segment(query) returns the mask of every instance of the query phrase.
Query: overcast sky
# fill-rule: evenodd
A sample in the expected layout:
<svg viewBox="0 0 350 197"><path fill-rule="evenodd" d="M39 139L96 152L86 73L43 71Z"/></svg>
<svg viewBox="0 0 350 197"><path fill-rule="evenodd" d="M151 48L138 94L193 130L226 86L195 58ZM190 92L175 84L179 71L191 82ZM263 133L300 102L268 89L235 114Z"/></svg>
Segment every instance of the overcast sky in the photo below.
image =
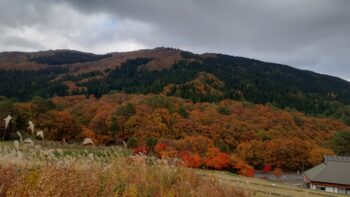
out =
<svg viewBox="0 0 350 197"><path fill-rule="evenodd" d="M350 0L0 0L0 51L32 51L54 49L72 49L98 53L125 51L161 46L174 47L199 53L212 52L248 57L267 61L281 63L326 74L334 75L350 81Z"/></svg>

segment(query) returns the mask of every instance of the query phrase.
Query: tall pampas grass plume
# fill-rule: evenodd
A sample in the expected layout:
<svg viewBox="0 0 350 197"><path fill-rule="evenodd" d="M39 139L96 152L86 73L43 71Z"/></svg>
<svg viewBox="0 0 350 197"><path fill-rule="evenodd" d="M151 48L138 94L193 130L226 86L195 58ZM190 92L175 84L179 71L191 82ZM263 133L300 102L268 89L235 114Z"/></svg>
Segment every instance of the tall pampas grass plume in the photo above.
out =
<svg viewBox="0 0 350 197"><path fill-rule="evenodd" d="M36 131L36 136L42 138L40 139L44 140L44 132L42 131L38 131L37 133Z"/></svg>
<svg viewBox="0 0 350 197"><path fill-rule="evenodd" d="M20 142L23 143L23 138L20 132L16 132L16 133L19 137Z"/></svg>
<svg viewBox="0 0 350 197"><path fill-rule="evenodd" d="M28 129L30 129L32 133L32 135L34 135L35 127L34 123L31 121L29 121L28 124L29 124Z"/></svg>
<svg viewBox="0 0 350 197"><path fill-rule="evenodd" d="M12 117L13 116L9 115L4 119L5 121L5 130L8 128L9 124L12 119Z"/></svg>
<svg viewBox="0 0 350 197"><path fill-rule="evenodd" d="M14 141L14 146L17 151L19 151L19 141L17 140Z"/></svg>
<svg viewBox="0 0 350 197"><path fill-rule="evenodd" d="M94 143L91 138L85 138L82 143L84 145L90 145L88 144L93 145L94 145Z"/></svg>
<svg viewBox="0 0 350 197"><path fill-rule="evenodd" d="M34 145L34 143L30 138L26 138L26 140L25 138L23 142L27 144Z"/></svg>

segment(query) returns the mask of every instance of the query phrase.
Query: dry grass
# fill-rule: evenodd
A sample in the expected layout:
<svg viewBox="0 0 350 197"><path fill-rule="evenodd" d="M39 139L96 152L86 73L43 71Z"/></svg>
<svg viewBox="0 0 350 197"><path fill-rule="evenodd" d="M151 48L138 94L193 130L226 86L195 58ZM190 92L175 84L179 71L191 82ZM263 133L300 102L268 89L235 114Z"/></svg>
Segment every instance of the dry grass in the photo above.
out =
<svg viewBox="0 0 350 197"><path fill-rule="evenodd" d="M155 158L143 156L130 156L124 149L112 148L100 150L99 154L87 151L82 151L68 154L64 151L55 149L45 150L40 147L32 147L30 148L21 146L19 151L8 146L0 145L0 196L36 196L34 197L46 196L140 196L249 196L250 194L239 189L231 184L225 184L212 176L200 175L191 169L181 167L180 162L175 160L160 160Z"/></svg>

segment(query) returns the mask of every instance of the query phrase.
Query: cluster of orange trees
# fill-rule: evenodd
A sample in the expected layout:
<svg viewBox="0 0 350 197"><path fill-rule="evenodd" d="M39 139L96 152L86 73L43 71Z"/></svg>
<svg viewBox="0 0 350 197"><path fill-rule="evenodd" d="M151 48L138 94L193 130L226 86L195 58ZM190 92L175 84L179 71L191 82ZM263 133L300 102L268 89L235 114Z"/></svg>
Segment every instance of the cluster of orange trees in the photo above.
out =
<svg viewBox="0 0 350 197"><path fill-rule="evenodd" d="M55 140L78 141L88 136L97 144L121 144L125 142L137 151L147 151L160 157L171 157L182 158L189 167L202 167L214 169L232 169L246 175L252 174L253 168L262 169L266 164L285 170L297 170L315 165L322 161L322 154L332 154L329 144L330 140L338 131L349 129L340 121L322 117L312 117L296 111L278 109L270 105L256 105L249 103L230 100L226 100L216 103L194 103L189 100L159 95L137 95L117 93L106 95L99 99L92 97L78 96L56 97L51 100L34 99L33 101L24 103L15 103L12 112L16 121L31 119L36 123L37 127L44 131L48 139ZM24 129L27 127L13 124L12 129Z"/></svg>
<svg viewBox="0 0 350 197"><path fill-rule="evenodd" d="M171 159L179 158L185 166L192 168L200 168L220 170L228 170L247 176L254 176L254 168L249 165L243 160L237 156L228 152L224 152L218 148L214 146L213 141L206 137L202 136L188 136L183 139L177 140L164 139L162 138L158 140L155 138L148 138L145 144L134 148L134 154L151 154L160 157L160 158Z"/></svg>

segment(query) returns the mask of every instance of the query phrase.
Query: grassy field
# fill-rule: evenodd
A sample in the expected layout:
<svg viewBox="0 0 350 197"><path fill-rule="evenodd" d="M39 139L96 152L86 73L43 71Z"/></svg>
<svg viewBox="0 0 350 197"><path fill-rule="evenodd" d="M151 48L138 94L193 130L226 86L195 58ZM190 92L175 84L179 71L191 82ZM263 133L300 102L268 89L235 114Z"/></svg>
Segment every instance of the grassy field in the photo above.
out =
<svg viewBox="0 0 350 197"><path fill-rule="evenodd" d="M131 152L124 147L102 147L83 146L76 144L63 144L52 142L35 141L33 145L20 144L17 148L13 142L0 142L0 196L90 196L279 196L288 197L295 196L299 197L314 196L336 197L341 195L327 193L293 187L280 183L274 183L261 179L242 177L226 172L199 170L184 168L179 160L160 160L152 157L142 156L132 156Z"/></svg>
<svg viewBox="0 0 350 197"><path fill-rule="evenodd" d="M58 143L36 141L34 145L28 145L22 144L16 145L12 142L0 142L0 196L33 196L37 197L46 196L62 196L66 197L75 196L126 196L130 197L137 196L229 196L252 196L253 193L239 188L230 183L223 182L214 176L199 174L195 170L182 167L181 161L177 160L161 160L153 157L149 157L140 155L136 156L132 156L128 150L122 147L85 147L78 145L62 145Z"/></svg>

